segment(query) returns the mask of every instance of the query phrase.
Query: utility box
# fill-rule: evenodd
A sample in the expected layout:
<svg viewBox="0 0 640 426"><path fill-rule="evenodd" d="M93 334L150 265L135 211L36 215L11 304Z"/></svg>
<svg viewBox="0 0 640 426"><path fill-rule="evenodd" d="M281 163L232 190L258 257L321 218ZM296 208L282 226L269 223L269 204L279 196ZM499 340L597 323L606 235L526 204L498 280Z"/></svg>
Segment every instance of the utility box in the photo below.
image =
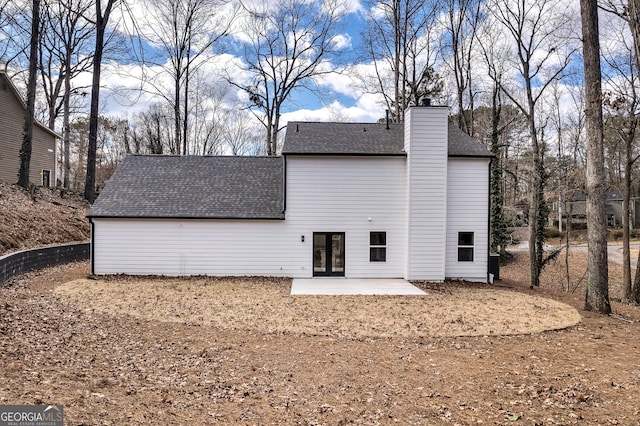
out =
<svg viewBox="0 0 640 426"><path fill-rule="evenodd" d="M500 278L500 254L498 253L491 253L489 257L489 273L493 275L493 279L495 280L499 280Z"/></svg>

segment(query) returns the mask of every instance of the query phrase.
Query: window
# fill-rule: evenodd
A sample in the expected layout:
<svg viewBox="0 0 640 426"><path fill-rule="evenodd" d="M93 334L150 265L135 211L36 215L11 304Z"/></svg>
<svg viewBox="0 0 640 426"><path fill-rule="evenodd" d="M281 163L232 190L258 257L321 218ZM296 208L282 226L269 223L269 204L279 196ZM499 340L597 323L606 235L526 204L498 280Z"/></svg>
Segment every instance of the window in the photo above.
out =
<svg viewBox="0 0 640 426"><path fill-rule="evenodd" d="M386 262L386 232L370 232L370 262Z"/></svg>
<svg viewBox="0 0 640 426"><path fill-rule="evenodd" d="M474 232L458 232L458 262L473 262L474 258Z"/></svg>

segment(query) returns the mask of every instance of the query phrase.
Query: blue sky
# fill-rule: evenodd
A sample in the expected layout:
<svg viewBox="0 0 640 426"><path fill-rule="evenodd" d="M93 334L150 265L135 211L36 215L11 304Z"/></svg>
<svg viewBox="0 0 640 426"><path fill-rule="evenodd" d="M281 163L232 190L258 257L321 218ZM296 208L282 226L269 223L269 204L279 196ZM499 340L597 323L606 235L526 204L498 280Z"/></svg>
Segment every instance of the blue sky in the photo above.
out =
<svg viewBox="0 0 640 426"><path fill-rule="evenodd" d="M327 83L319 87L320 97L303 89L294 91L283 109L285 122L290 118L312 120L327 120L336 119L354 121L375 121L384 115L384 108L368 94L363 97L355 87L348 88L351 84L348 77L352 72L347 68L345 75L326 78ZM129 115L143 110L157 98L149 95L135 96L135 102L127 100L110 89L116 88L120 90L124 87L136 92L140 82L134 77L142 73L138 65L130 60L121 60L106 67L103 76L103 86L106 87L101 104L103 113L107 115ZM362 66L356 63L361 30L365 19L360 11L360 4L351 2L349 7L352 11L345 16L343 31L351 41L351 48L343 50L341 60L356 66ZM227 64L243 58L239 43L230 40L225 45L222 61ZM148 43L144 43L147 57L159 52ZM82 78L78 85L88 81L89 75ZM211 65L211 74L215 74L215 65Z"/></svg>
<svg viewBox="0 0 640 426"><path fill-rule="evenodd" d="M360 34L364 21L360 3L352 2L350 6L352 12L346 15L343 29L351 41L351 48L344 51L344 60L349 63L343 75L335 75L323 79L320 88L323 95L321 98L304 90L295 91L285 106L283 120L335 120L372 122L384 117L384 107L379 96L363 93L350 81L349 76L355 75L357 70L365 73L371 69L370 64L358 62ZM141 71L137 65L132 63L125 64L121 63L104 73L103 84L106 88L124 86L136 91L140 84L132 76L139 75ZM135 103L121 101L122 105L114 100L118 97L109 95L109 90L105 90L103 102L103 113L110 115L125 115L139 112L147 108L154 100L153 96L146 94L136 99ZM209 75L214 75L227 64L242 61L242 53L230 43L225 52L212 58L212 65L208 65ZM486 66L479 62L474 68L475 84L481 84L488 79L485 72ZM612 31L621 29L619 23L610 28L606 25L601 25L601 31ZM231 95L229 107L238 109L242 106ZM572 100L567 98L565 102L567 110L576 108ZM516 75L513 63L507 77L512 79ZM577 1L573 0L566 7L576 9ZM615 39L604 34L606 41ZM90 81L90 76L83 76L84 81ZM576 54L574 61L578 62L581 58ZM565 84L577 84L576 79ZM446 75L446 70L439 70L442 75ZM481 104L483 99L479 99L476 105ZM446 82L451 90L451 82ZM244 0L258 2L263 0ZM579 16L575 19L579 24ZM577 26L575 34L580 30Z"/></svg>

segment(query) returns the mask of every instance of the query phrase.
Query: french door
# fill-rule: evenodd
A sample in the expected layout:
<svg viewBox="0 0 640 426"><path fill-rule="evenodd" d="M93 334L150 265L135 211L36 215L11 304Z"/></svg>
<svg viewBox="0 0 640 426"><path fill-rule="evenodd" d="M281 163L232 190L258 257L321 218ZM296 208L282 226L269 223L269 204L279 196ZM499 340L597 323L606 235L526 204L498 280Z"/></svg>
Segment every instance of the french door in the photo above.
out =
<svg viewBox="0 0 640 426"><path fill-rule="evenodd" d="M322 233L313 233L313 276L345 276L345 233L335 232L326 232Z"/></svg>

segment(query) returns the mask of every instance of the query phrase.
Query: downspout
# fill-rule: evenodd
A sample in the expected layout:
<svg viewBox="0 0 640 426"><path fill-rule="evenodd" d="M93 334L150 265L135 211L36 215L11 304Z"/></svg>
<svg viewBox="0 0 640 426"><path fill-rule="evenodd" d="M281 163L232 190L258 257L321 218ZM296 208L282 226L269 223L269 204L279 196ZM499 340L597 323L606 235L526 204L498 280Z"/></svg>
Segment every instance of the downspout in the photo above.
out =
<svg viewBox="0 0 640 426"><path fill-rule="evenodd" d="M282 213L286 215L287 197L287 166L286 155L283 155L283 205L283 209Z"/></svg>
<svg viewBox="0 0 640 426"><path fill-rule="evenodd" d="M487 191L488 199L488 217L487 224L488 228L487 249L487 283L491 283L490 276L491 252L491 190L491 179L492 173L491 173L495 158L496 157L491 157L489 161L488 174L488 193Z"/></svg>
<svg viewBox="0 0 640 426"><path fill-rule="evenodd" d="M90 252L90 260L91 258L90 267L90 275L95 275L95 258L94 254L95 240L95 225L91 217L90 219L89 217L91 235Z"/></svg>

